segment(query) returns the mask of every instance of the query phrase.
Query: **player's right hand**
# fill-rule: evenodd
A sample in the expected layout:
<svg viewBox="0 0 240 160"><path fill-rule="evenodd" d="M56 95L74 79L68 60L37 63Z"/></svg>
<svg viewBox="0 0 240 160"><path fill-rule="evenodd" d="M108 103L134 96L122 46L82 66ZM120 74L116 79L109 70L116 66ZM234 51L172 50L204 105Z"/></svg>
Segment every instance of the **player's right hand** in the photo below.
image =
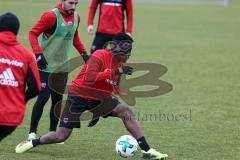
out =
<svg viewBox="0 0 240 160"><path fill-rule="evenodd" d="M87 28L87 30L89 34L93 34L93 29L94 31L93 26L94 25L89 25Z"/></svg>
<svg viewBox="0 0 240 160"><path fill-rule="evenodd" d="M126 32L126 34L130 36L131 38L132 36L132 34L130 32Z"/></svg>
<svg viewBox="0 0 240 160"><path fill-rule="evenodd" d="M41 70L46 68L48 64L47 61L42 53L38 54L35 54L37 64L39 69L41 69Z"/></svg>
<svg viewBox="0 0 240 160"><path fill-rule="evenodd" d="M81 54L82 57L85 63L87 62L91 55L85 54Z"/></svg>
<svg viewBox="0 0 240 160"><path fill-rule="evenodd" d="M128 66L122 66L124 67L120 67L115 70L115 73L119 75L123 74L132 75L133 69L132 67Z"/></svg>

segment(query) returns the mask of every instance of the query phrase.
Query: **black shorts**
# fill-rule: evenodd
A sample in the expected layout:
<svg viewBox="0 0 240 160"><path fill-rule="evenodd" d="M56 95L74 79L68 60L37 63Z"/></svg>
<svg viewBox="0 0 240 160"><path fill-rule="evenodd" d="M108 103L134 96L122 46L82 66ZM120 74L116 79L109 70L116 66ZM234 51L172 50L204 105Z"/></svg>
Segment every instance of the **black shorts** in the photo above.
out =
<svg viewBox="0 0 240 160"><path fill-rule="evenodd" d="M18 126L4 126L0 125L0 141L12 133L17 127Z"/></svg>
<svg viewBox="0 0 240 160"><path fill-rule="evenodd" d="M55 73L50 73L42 71L39 71L40 75L41 83L42 87L41 94L46 95L48 95L52 93L53 92L55 92L61 95L64 94L64 93L66 86L68 78L68 74L67 72Z"/></svg>
<svg viewBox="0 0 240 160"><path fill-rule="evenodd" d="M94 40L92 44L91 51L90 50L91 54L95 51L101 49L105 48L103 47L108 43L106 42L112 41L112 40L114 36L115 35L111 35L103 33L97 32L95 36Z"/></svg>
<svg viewBox="0 0 240 160"><path fill-rule="evenodd" d="M80 121L87 121L101 117L107 118L105 117L111 116L111 114L114 108L120 103L117 99L113 97L101 100L91 100L85 99L79 96L68 95L68 98L63 112L61 116L60 127L63 127L71 129L76 128L80 128Z"/></svg>

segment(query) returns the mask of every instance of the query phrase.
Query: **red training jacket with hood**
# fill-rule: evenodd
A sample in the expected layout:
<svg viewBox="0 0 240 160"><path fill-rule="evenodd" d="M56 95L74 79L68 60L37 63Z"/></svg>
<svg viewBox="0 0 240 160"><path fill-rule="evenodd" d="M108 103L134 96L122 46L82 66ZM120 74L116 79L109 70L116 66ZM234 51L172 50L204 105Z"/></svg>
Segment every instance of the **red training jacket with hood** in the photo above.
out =
<svg viewBox="0 0 240 160"><path fill-rule="evenodd" d="M12 32L6 31L4 32L0 32L0 125L7 126L17 126L21 124L25 113L26 107L26 101L31 97L36 96L40 92L41 88L39 74L36 62L32 53L24 47L16 40L16 36Z"/></svg>

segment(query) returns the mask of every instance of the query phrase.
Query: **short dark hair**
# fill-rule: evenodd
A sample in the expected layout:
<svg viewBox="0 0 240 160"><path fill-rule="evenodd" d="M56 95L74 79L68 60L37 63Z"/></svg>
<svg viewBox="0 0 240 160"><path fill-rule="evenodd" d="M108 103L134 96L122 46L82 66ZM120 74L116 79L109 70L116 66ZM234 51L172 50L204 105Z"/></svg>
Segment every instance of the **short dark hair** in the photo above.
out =
<svg viewBox="0 0 240 160"><path fill-rule="evenodd" d="M134 42L132 38L132 37L125 33L120 33L116 34L113 38L113 41L125 41Z"/></svg>

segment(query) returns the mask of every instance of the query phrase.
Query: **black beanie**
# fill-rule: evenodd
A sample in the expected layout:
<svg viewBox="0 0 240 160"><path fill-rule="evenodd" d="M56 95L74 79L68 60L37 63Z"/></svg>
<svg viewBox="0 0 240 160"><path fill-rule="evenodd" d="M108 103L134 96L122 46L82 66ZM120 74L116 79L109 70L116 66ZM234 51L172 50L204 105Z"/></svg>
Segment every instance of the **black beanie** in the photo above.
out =
<svg viewBox="0 0 240 160"><path fill-rule="evenodd" d="M113 38L113 41L128 41L133 42L133 41L132 37L125 33L120 33L116 34Z"/></svg>
<svg viewBox="0 0 240 160"><path fill-rule="evenodd" d="M10 31L14 33L16 36L17 34L18 33L20 24L18 19L17 16L12 13L8 12L7 13L0 15L0 32L5 31Z"/></svg>

